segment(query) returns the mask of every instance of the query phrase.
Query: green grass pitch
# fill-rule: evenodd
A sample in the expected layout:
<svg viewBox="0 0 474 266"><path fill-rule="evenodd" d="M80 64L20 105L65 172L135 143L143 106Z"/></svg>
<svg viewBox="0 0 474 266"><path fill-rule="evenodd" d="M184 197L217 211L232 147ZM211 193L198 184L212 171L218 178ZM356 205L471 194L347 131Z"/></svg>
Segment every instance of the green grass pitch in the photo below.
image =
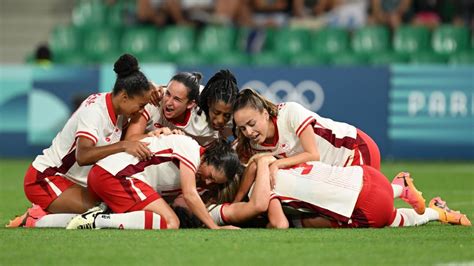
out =
<svg viewBox="0 0 474 266"><path fill-rule="evenodd" d="M0 265L131 265L315 265L319 264L348 265L474 265L474 228L445 225L435 222L421 227L372 229L295 229L285 230L245 229L237 231L215 231L200 229L165 231L136 231L116 230L70 231L59 229L0 229ZM415 179L417 186L428 201L433 197L439 195L444 198L452 209L460 209L472 219L474 215L474 163L415 162L385 162L382 167L383 171L390 179L400 171L410 171ZM27 160L0 160L0 223L4 224L15 215L23 213L29 204L23 193L23 175L31 161ZM405 207L405 203L396 200L396 206Z"/></svg>

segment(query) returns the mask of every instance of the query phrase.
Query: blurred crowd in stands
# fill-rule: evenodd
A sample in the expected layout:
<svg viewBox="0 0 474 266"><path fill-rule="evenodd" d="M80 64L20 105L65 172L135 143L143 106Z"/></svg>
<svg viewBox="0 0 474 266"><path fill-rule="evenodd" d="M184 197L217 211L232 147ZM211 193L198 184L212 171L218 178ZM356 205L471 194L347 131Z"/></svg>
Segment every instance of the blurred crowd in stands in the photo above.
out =
<svg viewBox="0 0 474 266"><path fill-rule="evenodd" d="M402 24L424 25L433 28L441 24L452 23L458 25L464 25L472 29L474 25L474 1L470 0L136 0L136 19L142 23L149 23L159 26L174 24L185 25L197 25L202 23L229 24L240 26L263 26L274 27L297 24L311 28L317 28L328 25L352 29L366 25L377 24L386 25L393 29ZM108 4L113 4L118 0L108 0Z"/></svg>

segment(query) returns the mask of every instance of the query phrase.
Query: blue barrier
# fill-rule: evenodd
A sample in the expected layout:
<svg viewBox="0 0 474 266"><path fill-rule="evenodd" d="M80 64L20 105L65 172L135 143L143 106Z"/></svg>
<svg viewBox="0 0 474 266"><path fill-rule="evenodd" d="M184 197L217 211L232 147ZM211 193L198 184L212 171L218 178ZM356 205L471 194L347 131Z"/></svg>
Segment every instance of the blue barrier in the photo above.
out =
<svg viewBox="0 0 474 266"><path fill-rule="evenodd" d="M315 68L263 67L259 68L237 67L230 68L238 79L239 87L253 87L275 102L296 101L323 116L352 124L369 134L378 143L383 157L406 158L474 159L474 68L470 66L461 67L443 66L397 66L388 67L319 67ZM29 157L34 156L50 145L52 139L62 127L64 123L74 109L73 97L103 91L111 91L115 78L111 65L92 67L67 67L61 66L46 68L27 66L14 66L0 65L0 157ZM182 68L168 65L145 65L141 67L149 78L159 84L166 84L173 74L179 71L201 71L204 75L203 85L219 68L215 67L206 67Z"/></svg>

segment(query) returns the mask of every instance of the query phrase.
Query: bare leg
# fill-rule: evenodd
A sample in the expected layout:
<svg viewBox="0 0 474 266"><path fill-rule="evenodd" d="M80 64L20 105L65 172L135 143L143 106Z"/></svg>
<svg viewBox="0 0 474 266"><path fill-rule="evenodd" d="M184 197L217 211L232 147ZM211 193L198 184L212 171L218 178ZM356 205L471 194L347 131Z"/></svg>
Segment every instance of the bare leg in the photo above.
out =
<svg viewBox="0 0 474 266"><path fill-rule="evenodd" d="M143 210L147 211L151 211L155 213L160 215L166 221L168 230L169 229L178 229L179 227L179 220L176 214L175 213L167 203L161 198L159 199L154 201L145 207Z"/></svg>
<svg viewBox="0 0 474 266"><path fill-rule="evenodd" d="M74 184L66 190L56 199L48 206L47 211L51 213L82 213L95 206L98 202L89 192L87 189L76 184Z"/></svg>

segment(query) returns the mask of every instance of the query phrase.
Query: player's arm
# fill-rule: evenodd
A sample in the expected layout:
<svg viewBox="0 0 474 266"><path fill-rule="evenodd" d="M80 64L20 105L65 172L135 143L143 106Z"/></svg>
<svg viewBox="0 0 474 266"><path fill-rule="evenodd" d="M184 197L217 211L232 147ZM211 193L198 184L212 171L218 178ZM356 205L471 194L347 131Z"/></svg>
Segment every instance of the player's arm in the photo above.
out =
<svg viewBox="0 0 474 266"><path fill-rule="evenodd" d="M266 226L270 228L285 229L289 228L289 224L288 220L285 215L282 208L281 203L277 198L273 198L275 199L271 199L268 208L268 214L269 224Z"/></svg>
<svg viewBox="0 0 474 266"><path fill-rule="evenodd" d="M269 165L273 160L275 160L273 156L268 156L259 158L257 162L253 162L252 164L257 166L253 178L255 183L253 191L248 202L239 202L224 206L222 211L228 223L240 223L248 220L258 215L267 211L270 198L271 190L270 188Z"/></svg>
<svg viewBox="0 0 474 266"><path fill-rule="evenodd" d="M312 125L308 125L301 133L299 138L301 143L304 150L303 152L293 156L277 160L271 165L271 172L273 176L275 174L276 170L293 166L298 164L303 163L310 161L320 161L320 156L315 137L314 136L314 132L311 126Z"/></svg>
<svg viewBox="0 0 474 266"><path fill-rule="evenodd" d="M138 115L134 117L133 117L129 125L124 139L127 140L139 140L147 136L145 133L146 130L147 120L144 115Z"/></svg>
<svg viewBox="0 0 474 266"><path fill-rule="evenodd" d="M210 215L197 191L196 187L195 174L188 166L181 162L180 165L180 173L181 187L184 199L187 205L194 215L198 217L208 228L213 229L219 229L220 227L215 223Z"/></svg>
<svg viewBox="0 0 474 266"><path fill-rule="evenodd" d="M76 161L80 166L89 165L93 164L102 159L112 154L122 152L126 152L136 157L140 160L145 160L151 158L152 154L148 147L147 148L148 143L137 141L120 141L116 143L108 145L102 146L96 146L94 142L90 139L86 137L79 136L76 141Z"/></svg>
<svg viewBox="0 0 474 266"><path fill-rule="evenodd" d="M233 202L235 203L237 202L241 202L245 197L248 193L255 179L257 168L257 166L255 162L250 162L245 169L242 176L242 181L237 192Z"/></svg>

